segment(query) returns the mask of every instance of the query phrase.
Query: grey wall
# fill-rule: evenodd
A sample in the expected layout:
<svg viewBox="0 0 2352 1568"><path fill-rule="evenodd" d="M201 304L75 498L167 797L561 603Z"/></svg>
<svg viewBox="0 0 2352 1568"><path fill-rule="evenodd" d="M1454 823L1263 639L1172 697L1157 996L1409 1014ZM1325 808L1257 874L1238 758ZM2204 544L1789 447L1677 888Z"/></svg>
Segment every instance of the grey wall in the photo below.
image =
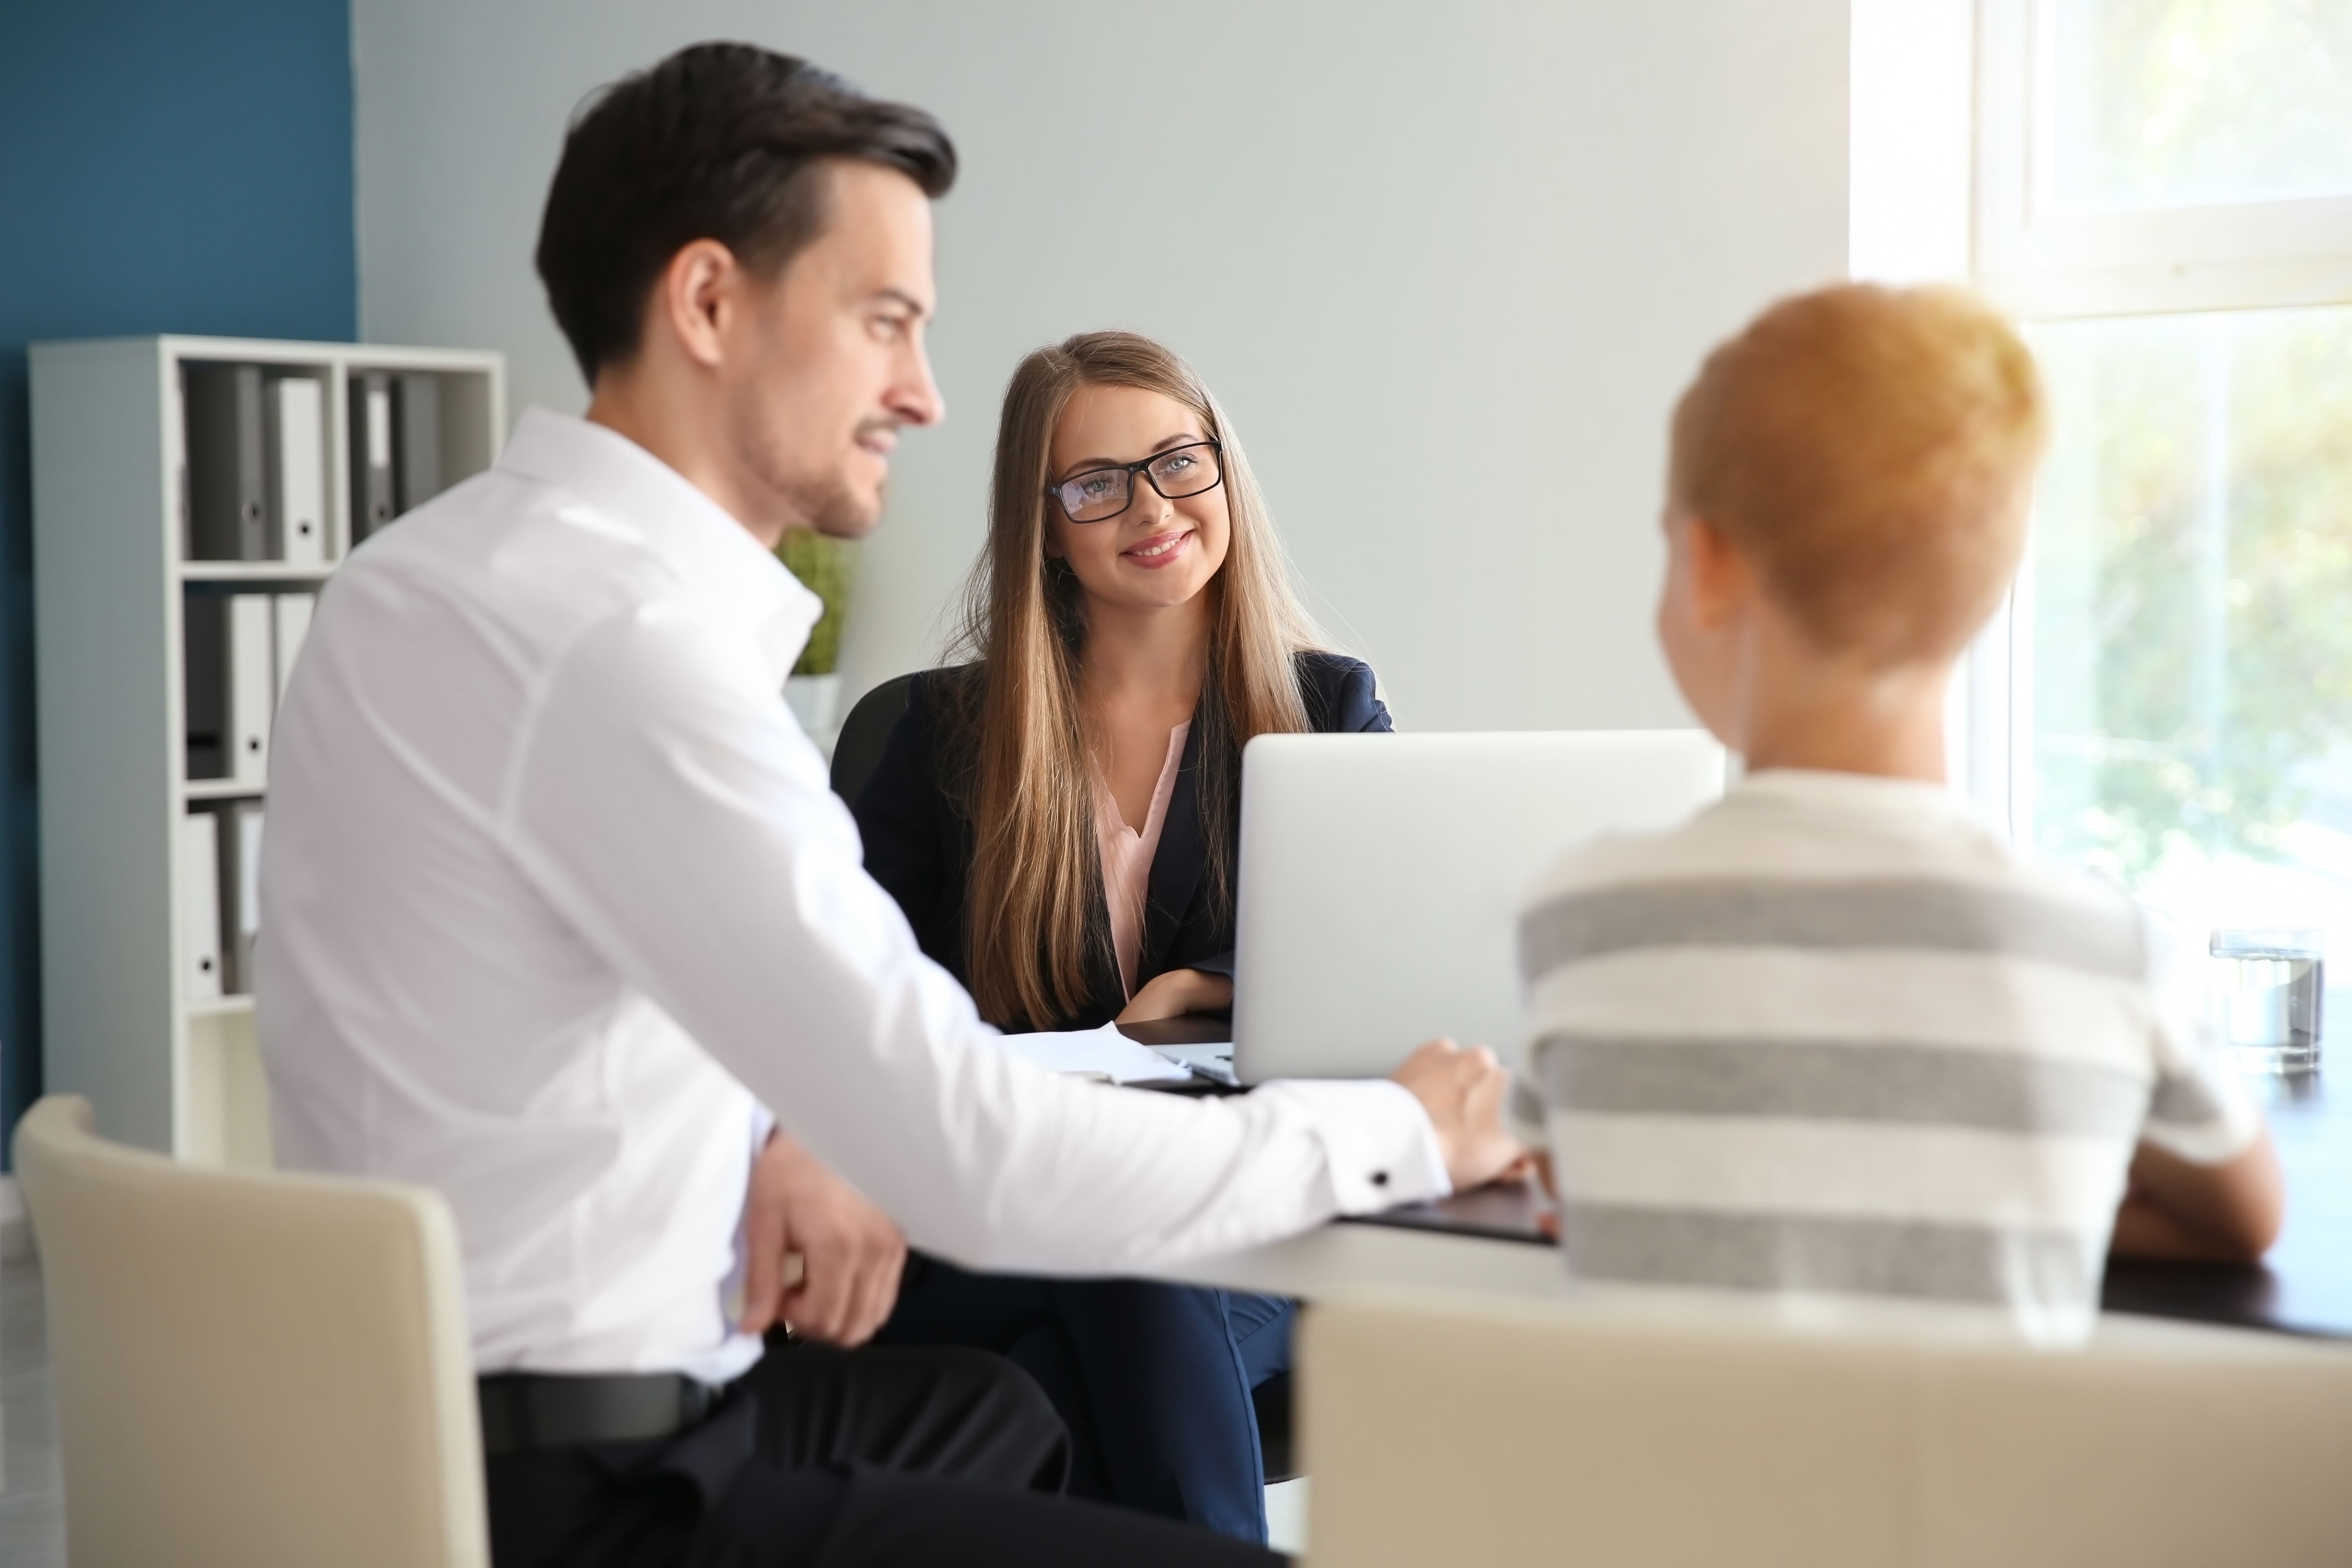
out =
<svg viewBox="0 0 2352 1568"><path fill-rule="evenodd" d="M1662 725L1685 721L1649 634L1664 415L1704 347L1775 294L1841 276L1847 258L1847 0L1467 0L1426 4L1207 0L1181 8L1076 0L807 5L747 0L354 0L362 335L507 350L517 405L585 402L529 268L538 213L568 113L593 87L696 38L735 36L808 57L941 115L964 152L966 176L940 210L942 308L934 344L950 423L903 446L889 518L868 547L845 664L852 689L931 659L951 594L978 545L997 394L1021 353L1074 331L1117 324L1158 334L1198 364L1229 405L1260 469L1310 600L1342 643L1375 661L1402 724L1421 728ZM1182 171L1214 183L1208 219L1159 216L1153 182Z"/></svg>

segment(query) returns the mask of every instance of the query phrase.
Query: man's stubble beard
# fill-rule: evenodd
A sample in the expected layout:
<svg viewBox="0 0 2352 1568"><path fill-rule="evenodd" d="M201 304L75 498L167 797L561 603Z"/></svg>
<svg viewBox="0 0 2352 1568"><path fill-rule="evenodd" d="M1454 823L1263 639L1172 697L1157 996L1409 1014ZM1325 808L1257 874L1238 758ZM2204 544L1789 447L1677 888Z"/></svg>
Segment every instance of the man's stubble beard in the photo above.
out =
<svg viewBox="0 0 2352 1568"><path fill-rule="evenodd" d="M848 539L862 537L878 521L885 492L878 492L871 501L858 494L837 468L826 475L786 481L781 489L786 503L802 524L825 536Z"/></svg>
<svg viewBox="0 0 2352 1568"><path fill-rule="evenodd" d="M756 417L742 433L752 458L752 466L775 500L789 527L803 527L834 538L859 538L870 531L880 517L887 484L870 499L861 494L847 476L845 457L812 465L802 462L772 432L773 426ZM853 433L853 440L874 429L896 429L895 420L863 420Z"/></svg>

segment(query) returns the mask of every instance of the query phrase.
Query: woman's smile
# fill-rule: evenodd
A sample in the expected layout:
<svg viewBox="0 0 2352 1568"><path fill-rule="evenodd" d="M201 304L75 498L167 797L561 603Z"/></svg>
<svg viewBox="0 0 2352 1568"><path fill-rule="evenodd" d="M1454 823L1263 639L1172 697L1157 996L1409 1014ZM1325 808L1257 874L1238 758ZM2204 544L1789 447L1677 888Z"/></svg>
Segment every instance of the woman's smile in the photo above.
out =
<svg viewBox="0 0 2352 1568"><path fill-rule="evenodd" d="M1186 542L1193 537L1193 530L1187 527L1158 531L1122 551L1122 558L1147 569L1162 569L1179 559Z"/></svg>

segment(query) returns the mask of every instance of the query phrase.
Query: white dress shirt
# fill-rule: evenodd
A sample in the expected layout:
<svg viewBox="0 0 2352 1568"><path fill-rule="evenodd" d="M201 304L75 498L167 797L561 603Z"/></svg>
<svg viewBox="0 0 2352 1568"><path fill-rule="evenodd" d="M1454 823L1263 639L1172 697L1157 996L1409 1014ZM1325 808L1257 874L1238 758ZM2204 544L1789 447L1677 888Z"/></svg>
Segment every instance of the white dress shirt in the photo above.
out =
<svg viewBox="0 0 2352 1568"><path fill-rule="evenodd" d="M1231 1100L1192 1100L1055 1079L1004 1055L954 980L924 957L895 902L863 872L856 829L780 692L821 606L747 531L675 471L612 430L534 409L494 467L373 537L330 582L277 721L262 881L257 1015L281 1163L427 1184L447 1196L459 1225L477 1369L735 1374L759 1354L723 1310L761 1103L898 1221L914 1245L974 1268L1102 1273L1246 1245L1447 1188L1433 1130L1416 1100L1390 1082L1275 1085Z"/></svg>

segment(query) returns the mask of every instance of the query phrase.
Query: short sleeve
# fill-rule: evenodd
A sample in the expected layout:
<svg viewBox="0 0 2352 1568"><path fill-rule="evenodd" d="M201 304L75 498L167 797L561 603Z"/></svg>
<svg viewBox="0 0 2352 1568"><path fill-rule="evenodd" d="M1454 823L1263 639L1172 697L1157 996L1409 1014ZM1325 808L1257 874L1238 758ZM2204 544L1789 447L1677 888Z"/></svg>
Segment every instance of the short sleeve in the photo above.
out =
<svg viewBox="0 0 2352 1568"><path fill-rule="evenodd" d="M2200 978L2199 957L2178 927L2152 914L2147 918L2145 939L2148 986L2153 1005L2152 1038L2155 1076L2143 1138L2181 1158L2200 1164L2219 1164L2243 1152L2257 1137L2262 1120L2250 1094L2213 1037Z"/></svg>

